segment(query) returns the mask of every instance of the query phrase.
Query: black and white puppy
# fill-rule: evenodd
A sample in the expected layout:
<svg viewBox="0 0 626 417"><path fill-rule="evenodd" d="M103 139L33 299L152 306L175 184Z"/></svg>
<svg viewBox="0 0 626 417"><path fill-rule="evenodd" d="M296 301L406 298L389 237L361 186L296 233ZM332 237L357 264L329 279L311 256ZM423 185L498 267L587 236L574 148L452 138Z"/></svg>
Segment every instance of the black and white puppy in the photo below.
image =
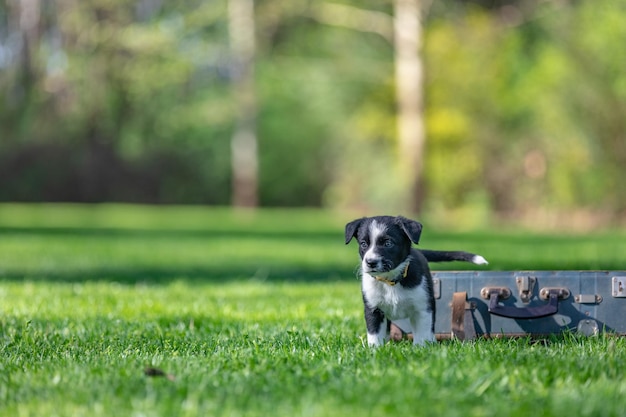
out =
<svg viewBox="0 0 626 417"><path fill-rule="evenodd" d="M421 235L422 225L418 222L402 217L378 216L354 220L347 224L345 230L345 243L347 244L354 238L358 240L361 260L362 289L368 344L372 346L380 346L387 339L389 320L407 322L413 334L413 344L418 345L435 341L435 302L432 277L427 262L456 261L466 261L478 264L487 264L486 260L481 256L459 251L450 252L442 251L420 251L412 248L412 243L417 244Z"/></svg>

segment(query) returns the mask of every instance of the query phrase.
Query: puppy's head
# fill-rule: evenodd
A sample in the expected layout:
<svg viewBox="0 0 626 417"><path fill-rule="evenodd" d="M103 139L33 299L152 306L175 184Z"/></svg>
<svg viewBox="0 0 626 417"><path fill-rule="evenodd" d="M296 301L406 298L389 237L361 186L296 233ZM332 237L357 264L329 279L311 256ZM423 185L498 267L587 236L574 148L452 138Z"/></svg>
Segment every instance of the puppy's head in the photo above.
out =
<svg viewBox="0 0 626 417"><path fill-rule="evenodd" d="M357 219L347 224L345 230L345 243L347 244L355 237L359 244L359 254L362 260L362 272L382 274L393 270L406 259L410 252L412 242L418 244L422 227L420 223L403 217L379 216Z"/></svg>

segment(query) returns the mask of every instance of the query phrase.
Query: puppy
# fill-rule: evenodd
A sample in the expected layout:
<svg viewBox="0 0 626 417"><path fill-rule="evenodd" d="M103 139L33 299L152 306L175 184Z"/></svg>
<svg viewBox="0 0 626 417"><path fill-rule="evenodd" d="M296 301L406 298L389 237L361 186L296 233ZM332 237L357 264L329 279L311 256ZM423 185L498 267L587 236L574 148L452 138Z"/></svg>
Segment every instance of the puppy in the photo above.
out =
<svg viewBox="0 0 626 417"><path fill-rule="evenodd" d="M480 264L487 264L486 260L481 256L465 252L421 251L412 248L412 243L417 244L421 235L422 225L418 222L403 217L379 216L354 220L347 224L345 230L345 244L356 238L358 242L361 261L362 290L368 345L379 346L386 342L390 321L407 321L413 335L413 344L418 345L435 341L434 327L435 323L435 302L432 279L428 264L429 261L435 262L459 260Z"/></svg>

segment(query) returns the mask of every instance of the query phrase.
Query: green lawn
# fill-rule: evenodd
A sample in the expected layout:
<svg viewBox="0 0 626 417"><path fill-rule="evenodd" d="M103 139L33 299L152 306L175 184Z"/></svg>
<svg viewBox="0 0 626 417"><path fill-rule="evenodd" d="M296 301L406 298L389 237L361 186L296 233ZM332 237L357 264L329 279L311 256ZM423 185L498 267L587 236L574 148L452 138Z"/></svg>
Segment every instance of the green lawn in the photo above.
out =
<svg viewBox="0 0 626 417"><path fill-rule="evenodd" d="M268 210L253 214L227 210L182 207L154 208L127 206L0 205L0 415L15 416L432 416L623 415L623 399L626 394L626 341L614 337L580 338L571 334L538 344L525 340L485 340L464 344L452 341L417 349L407 343L393 344L374 350L365 347L359 283L353 272L357 263L356 246L343 246L343 225L352 218L315 210ZM431 230L426 223L422 237L423 247L476 250L490 260L489 269L625 269L626 233L617 231L588 235L546 235L511 232L454 233ZM162 369L173 378L144 376L145 367ZM468 268L463 264L452 264L448 268Z"/></svg>

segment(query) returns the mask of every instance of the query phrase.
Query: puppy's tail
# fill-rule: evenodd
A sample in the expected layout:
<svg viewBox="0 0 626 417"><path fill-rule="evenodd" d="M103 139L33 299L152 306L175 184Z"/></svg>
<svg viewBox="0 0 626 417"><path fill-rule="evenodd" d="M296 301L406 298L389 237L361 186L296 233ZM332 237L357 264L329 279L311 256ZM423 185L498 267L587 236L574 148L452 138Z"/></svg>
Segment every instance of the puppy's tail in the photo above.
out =
<svg viewBox="0 0 626 417"><path fill-rule="evenodd" d="M479 265L484 265L489 263L483 256L461 251L445 251L423 250L419 251L424 255L428 262L440 262L461 261L473 263Z"/></svg>

